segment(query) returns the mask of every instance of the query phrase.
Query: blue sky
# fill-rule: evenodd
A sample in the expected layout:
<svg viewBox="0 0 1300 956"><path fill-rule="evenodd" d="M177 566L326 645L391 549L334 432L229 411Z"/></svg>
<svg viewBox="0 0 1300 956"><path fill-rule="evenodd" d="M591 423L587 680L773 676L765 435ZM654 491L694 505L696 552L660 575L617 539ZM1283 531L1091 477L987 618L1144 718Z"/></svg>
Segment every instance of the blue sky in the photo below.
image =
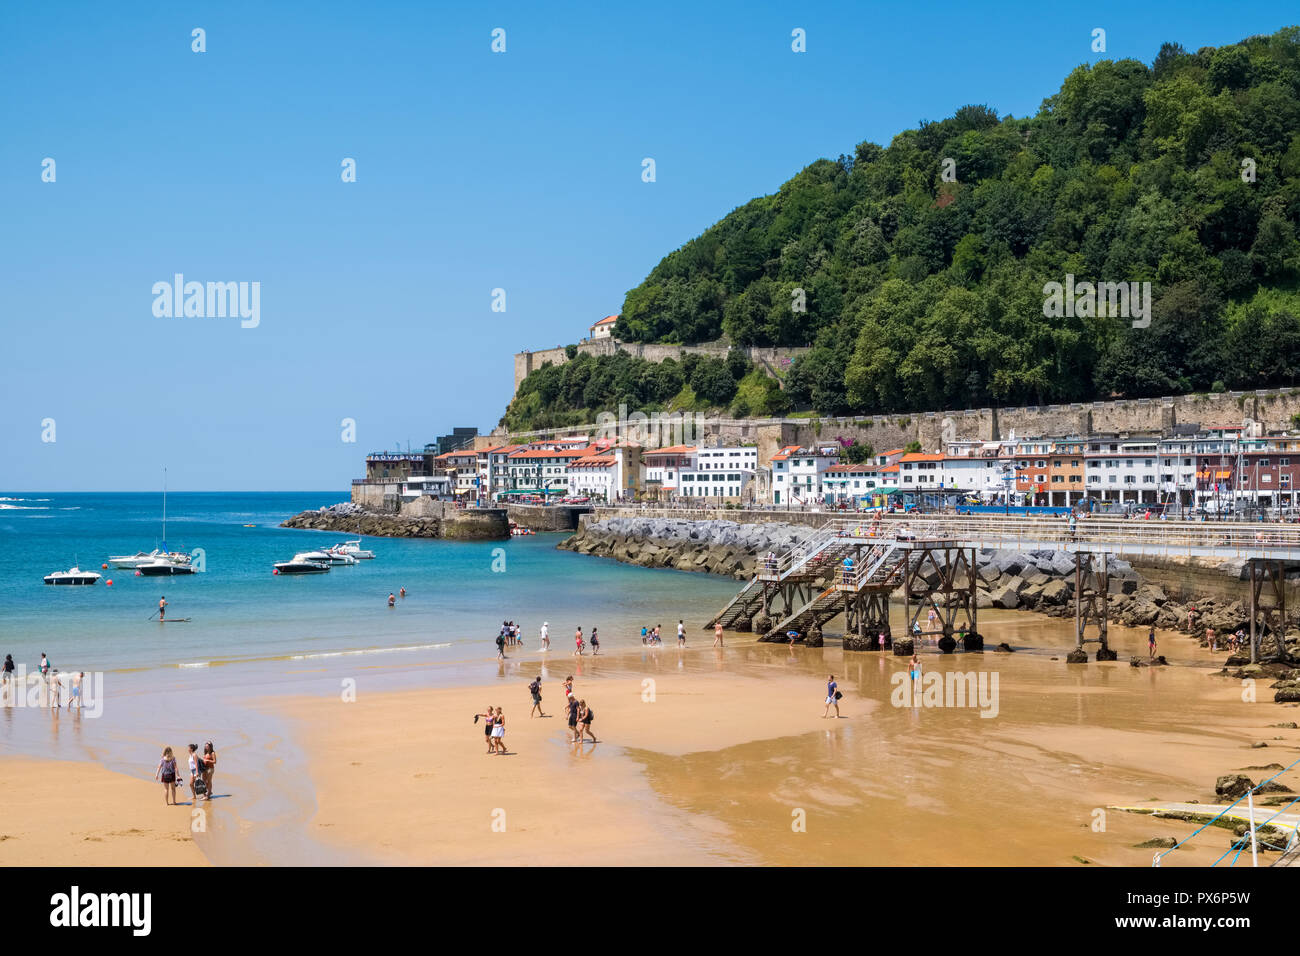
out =
<svg viewBox="0 0 1300 956"><path fill-rule="evenodd" d="M495 426L511 394L514 351L575 342L597 318L620 310L623 297L663 256L748 199L773 191L805 165L977 102L1014 115L1032 114L1074 66L1104 57L1151 60L1166 39L1194 49L1273 31L1298 19L1293 4L1152 3L1112 4L645 3L641 4L262 3L256 2L8 4L0 14L0 357L0 490L154 490L165 465L172 490L346 489L368 451L429 442L455 425ZM261 282L261 324L245 329L236 318L155 318L152 285L181 272L188 280ZM1107 29L1107 53L1090 51L1092 28ZM340 182L343 158L357 160L357 183ZM807 53L791 53L791 30L806 30ZM657 182L641 182L642 158L656 159ZM506 53L491 53L491 30L506 30ZM506 289L506 313L491 312L492 289ZM194 27L206 30L207 52L191 52ZM44 158L56 160L56 182L40 181ZM356 420L356 443L342 441L342 419Z"/></svg>

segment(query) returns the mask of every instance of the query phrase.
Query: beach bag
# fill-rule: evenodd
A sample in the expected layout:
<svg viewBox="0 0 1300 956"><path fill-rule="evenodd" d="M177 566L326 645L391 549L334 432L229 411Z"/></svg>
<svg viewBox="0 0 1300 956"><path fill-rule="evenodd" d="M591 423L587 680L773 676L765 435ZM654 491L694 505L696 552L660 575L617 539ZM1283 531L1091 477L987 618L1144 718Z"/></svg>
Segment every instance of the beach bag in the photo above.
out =
<svg viewBox="0 0 1300 956"><path fill-rule="evenodd" d="M835 700L839 700L843 697L842 692L837 690L834 695Z"/></svg>
<svg viewBox="0 0 1300 956"><path fill-rule="evenodd" d="M193 785L193 793L198 796L205 795L207 790L205 782L201 774L195 777Z"/></svg>

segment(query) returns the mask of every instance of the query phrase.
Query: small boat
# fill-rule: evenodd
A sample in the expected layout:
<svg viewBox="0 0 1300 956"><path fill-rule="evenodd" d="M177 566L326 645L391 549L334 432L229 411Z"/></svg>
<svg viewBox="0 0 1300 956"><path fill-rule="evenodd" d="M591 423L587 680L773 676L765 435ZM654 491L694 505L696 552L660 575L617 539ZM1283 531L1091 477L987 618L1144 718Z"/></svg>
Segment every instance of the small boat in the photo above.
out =
<svg viewBox="0 0 1300 956"><path fill-rule="evenodd" d="M44 577L44 583L48 585L94 585L100 580L101 576L98 572L82 571L75 566L68 571L64 572L54 572Z"/></svg>
<svg viewBox="0 0 1300 956"><path fill-rule="evenodd" d="M137 573L143 576L165 576L195 573L195 569L189 562L189 556L185 554L183 561L175 560L176 555L169 555L150 562L136 566Z"/></svg>
<svg viewBox="0 0 1300 956"><path fill-rule="evenodd" d="M331 571L331 564L323 556L322 552L306 552L295 555L290 561L279 562L274 565L275 571L280 574L304 574L325 573Z"/></svg>
<svg viewBox="0 0 1300 956"><path fill-rule="evenodd" d="M361 548L361 539L347 540L341 544L336 546L331 550L348 554L356 560L361 560L374 559L375 555L373 551Z"/></svg>
<svg viewBox="0 0 1300 956"><path fill-rule="evenodd" d="M509 521L509 531L512 536L522 536L536 534L533 530L519 526L513 521Z"/></svg>

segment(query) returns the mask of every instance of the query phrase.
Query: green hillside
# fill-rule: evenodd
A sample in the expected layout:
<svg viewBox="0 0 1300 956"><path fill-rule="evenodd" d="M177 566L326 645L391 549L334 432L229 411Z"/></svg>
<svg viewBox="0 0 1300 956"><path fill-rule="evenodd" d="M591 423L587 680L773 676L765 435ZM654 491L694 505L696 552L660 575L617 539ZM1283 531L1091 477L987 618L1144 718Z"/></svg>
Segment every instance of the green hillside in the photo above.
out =
<svg viewBox="0 0 1300 956"><path fill-rule="evenodd" d="M887 148L864 142L849 156L813 162L771 196L754 199L663 259L626 298L615 335L623 340L686 344L723 339L739 345L815 346L789 373L785 397L802 409L837 414L1070 401L1294 384L1300 375L1300 27L1192 53L1166 42L1150 67L1133 59L1078 66L1032 118L999 117L985 106L963 106L953 117L901 132ZM1092 282L1150 281L1154 305L1148 329L1114 317L1044 317L1044 285L1069 275ZM541 416L581 415L586 396L571 406L531 399ZM803 289L804 310L793 307Z"/></svg>

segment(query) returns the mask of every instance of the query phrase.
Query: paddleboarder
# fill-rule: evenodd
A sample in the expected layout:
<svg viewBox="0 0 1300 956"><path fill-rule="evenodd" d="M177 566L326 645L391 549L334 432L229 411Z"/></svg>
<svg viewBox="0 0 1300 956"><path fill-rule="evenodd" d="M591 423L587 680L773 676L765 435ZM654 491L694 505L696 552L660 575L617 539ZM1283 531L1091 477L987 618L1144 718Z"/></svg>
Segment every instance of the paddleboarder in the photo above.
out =
<svg viewBox="0 0 1300 956"><path fill-rule="evenodd" d="M160 597L158 609L159 621L162 622L165 620L165 610L167 603L165 597Z"/></svg>

